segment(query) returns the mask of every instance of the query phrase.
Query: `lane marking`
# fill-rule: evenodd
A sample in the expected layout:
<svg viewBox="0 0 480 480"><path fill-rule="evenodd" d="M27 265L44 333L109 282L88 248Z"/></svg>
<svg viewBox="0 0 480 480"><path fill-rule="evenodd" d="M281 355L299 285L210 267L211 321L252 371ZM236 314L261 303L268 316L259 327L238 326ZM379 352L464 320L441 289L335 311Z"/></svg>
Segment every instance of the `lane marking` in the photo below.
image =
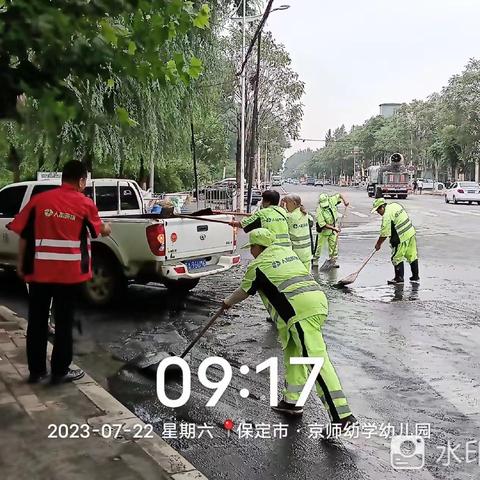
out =
<svg viewBox="0 0 480 480"><path fill-rule="evenodd" d="M369 216L367 215L359 212L353 211L351 211L352 214L361 218L366 218Z"/></svg>
<svg viewBox="0 0 480 480"><path fill-rule="evenodd" d="M445 210L441 213L446 213L454 216L458 216L461 214L456 212Z"/></svg>
<svg viewBox="0 0 480 480"><path fill-rule="evenodd" d="M432 212L424 212L425 215L433 217L438 217L438 214L436 214Z"/></svg>
<svg viewBox="0 0 480 480"><path fill-rule="evenodd" d="M480 213L468 211L463 211L465 212L461 212L463 213L476 216L480 216Z"/></svg>

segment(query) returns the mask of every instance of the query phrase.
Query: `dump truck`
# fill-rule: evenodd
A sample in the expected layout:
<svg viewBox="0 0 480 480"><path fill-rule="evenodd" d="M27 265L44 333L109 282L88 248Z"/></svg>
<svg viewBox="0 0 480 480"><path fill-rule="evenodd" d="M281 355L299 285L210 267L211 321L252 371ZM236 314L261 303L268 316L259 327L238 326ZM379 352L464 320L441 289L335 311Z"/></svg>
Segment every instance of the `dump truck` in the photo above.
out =
<svg viewBox="0 0 480 480"><path fill-rule="evenodd" d="M376 165L368 167L368 179L367 192L369 197L377 197L407 199L409 188L409 176L407 168L404 161L403 154L397 153L390 156L389 163L381 165Z"/></svg>

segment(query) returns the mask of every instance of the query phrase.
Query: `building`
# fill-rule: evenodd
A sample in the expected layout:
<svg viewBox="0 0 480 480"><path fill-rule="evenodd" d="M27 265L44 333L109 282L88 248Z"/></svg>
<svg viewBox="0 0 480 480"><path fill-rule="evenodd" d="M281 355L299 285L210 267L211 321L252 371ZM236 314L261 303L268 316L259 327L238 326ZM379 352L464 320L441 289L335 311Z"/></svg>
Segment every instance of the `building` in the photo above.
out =
<svg viewBox="0 0 480 480"><path fill-rule="evenodd" d="M388 118L392 117L401 106L403 104L397 103L384 103L379 105L380 109L380 115L384 117L384 118Z"/></svg>

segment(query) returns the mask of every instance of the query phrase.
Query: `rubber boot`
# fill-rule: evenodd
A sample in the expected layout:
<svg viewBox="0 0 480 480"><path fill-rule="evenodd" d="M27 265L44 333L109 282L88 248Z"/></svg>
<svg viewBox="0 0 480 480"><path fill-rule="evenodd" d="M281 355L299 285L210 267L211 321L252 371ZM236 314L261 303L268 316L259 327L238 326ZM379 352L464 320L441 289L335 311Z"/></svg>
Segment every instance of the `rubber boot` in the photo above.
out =
<svg viewBox="0 0 480 480"><path fill-rule="evenodd" d="M388 281L387 283L393 285L400 284L404 283L404 266L403 262L393 267L395 271L395 275L394 279Z"/></svg>
<svg viewBox="0 0 480 480"><path fill-rule="evenodd" d="M419 268L418 259L417 259L410 264L412 275L410 278L410 281L413 282L419 282L420 279L419 274Z"/></svg>

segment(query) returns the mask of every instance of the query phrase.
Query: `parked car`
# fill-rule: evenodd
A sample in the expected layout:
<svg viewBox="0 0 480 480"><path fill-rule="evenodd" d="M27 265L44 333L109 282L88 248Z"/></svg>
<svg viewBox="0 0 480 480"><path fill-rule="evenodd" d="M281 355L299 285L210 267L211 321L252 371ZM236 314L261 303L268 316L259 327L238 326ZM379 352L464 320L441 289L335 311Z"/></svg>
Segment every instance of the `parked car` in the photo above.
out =
<svg viewBox="0 0 480 480"><path fill-rule="evenodd" d="M472 205L472 202L477 202L480 206L480 187L477 182L467 181L459 181L461 182L456 182L446 191L445 198L445 202L448 203L452 202L456 204L460 202L466 202Z"/></svg>
<svg viewBox="0 0 480 480"><path fill-rule="evenodd" d="M323 187L323 183L322 181L317 179L314 184L314 186L318 186Z"/></svg>
<svg viewBox="0 0 480 480"><path fill-rule="evenodd" d="M261 190L256 188L252 188L252 193L251 204L253 205L257 205L259 201L263 200L262 199L262 194ZM248 187L248 185L245 190L245 204L247 203Z"/></svg>
<svg viewBox="0 0 480 480"><path fill-rule="evenodd" d="M434 181L433 179L425 179L419 178L418 180L417 178L417 183L421 182L422 188L424 190L443 190L445 189L445 185L441 182ZM414 184L410 181L410 185Z"/></svg>
<svg viewBox="0 0 480 480"><path fill-rule="evenodd" d="M128 283L161 282L168 288L186 291L194 288L202 277L226 271L240 264L240 257L236 254L236 233L229 225L207 222L208 216L195 219L167 218L146 212L139 186L135 181L111 179L93 179L88 181L85 194L91 197L98 207L102 219L111 224L112 232L111 237L102 237L91 241L93 279L85 285L83 294L88 302L97 306L107 305L123 295ZM9 185L0 190L0 267L12 270L16 268L18 249L18 236L6 228L16 214L25 206L32 196L59 186L60 180L53 180L24 182ZM214 215L215 220L232 221L233 215Z"/></svg>

